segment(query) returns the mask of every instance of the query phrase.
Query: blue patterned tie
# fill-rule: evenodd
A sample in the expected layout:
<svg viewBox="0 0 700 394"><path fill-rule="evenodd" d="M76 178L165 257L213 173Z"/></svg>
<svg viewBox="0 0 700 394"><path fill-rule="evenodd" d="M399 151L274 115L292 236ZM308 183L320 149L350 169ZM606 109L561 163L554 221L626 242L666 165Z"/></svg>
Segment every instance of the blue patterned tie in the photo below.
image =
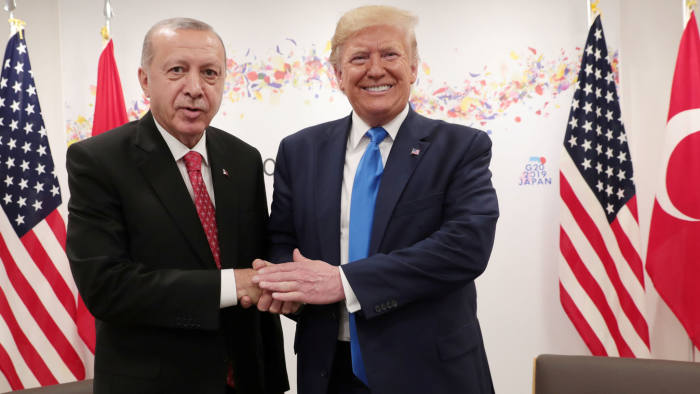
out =
<svg viewBox="0 0 700 394"><path fill-rule="evenodd" d="M371 140L359 163L354 180L351 198L349 232L349 263L368 256L371 233L374 214L375 202L383 170L382 160L378 145L387 136L387 132L381 127L376 127L369 130L367 134ZM367 379L357 336L355 317L351 312L349 319L351 352L353 373L363 382L367 385Z"/></svg>

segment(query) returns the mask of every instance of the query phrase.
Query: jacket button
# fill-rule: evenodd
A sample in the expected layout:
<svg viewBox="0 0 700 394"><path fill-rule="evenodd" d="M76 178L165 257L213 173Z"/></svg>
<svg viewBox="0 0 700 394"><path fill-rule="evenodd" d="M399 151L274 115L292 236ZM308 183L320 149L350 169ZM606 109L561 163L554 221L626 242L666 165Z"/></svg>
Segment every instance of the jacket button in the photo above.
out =
<svg viewBox="0 0 700 394"><path fill-rule="evenodd" d="M322 370L321 373L321 377L322 377L326 378L328 375L328 374L326 370Z"/></svg>

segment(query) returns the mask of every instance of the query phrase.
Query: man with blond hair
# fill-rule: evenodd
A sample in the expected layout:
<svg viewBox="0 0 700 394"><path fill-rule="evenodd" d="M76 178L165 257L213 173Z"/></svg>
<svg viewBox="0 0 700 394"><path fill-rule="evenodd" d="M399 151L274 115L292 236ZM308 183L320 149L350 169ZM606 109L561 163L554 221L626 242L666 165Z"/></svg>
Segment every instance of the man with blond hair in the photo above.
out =
<svg viewBox="0 0 700 394"><path fill-rule="evenodd" d="M166 393L171 394L280 394L288 389L279 316L244 308L258 299L260 291L252 282L252 260L264 252L267 209L261 158L257 150L227 132L208 126L221 105L226 69L223 41L207 23L187 18L173 18L156 23L145 36L138 77L145 94L150 98L150 111L140 119L71 146L66 154L70 195L66 251L79 292L96 320L96 337L94 394Z"/></svg>
<svg viewBox="0 0 700 394"><path fill-rule="evenodd" d="M291 312L300 303L304 304L293 316L297 321L295 345L298 363L298 389L300 394L353 393L392 394L426 394L493 393L493 387L476 311L475 279L485 270L493 244L498 207L489 169L491 142L485 133L471 128L426 118L414 112L409 105L410 88L417 78L418 56L414 29L417 19L409 13L389 6L366 6L349 11L339 19L332 42L331 60L340 86L354 110L350 116L302 130L284 139L280 144L274 176L274 190L269 229L271 261L281 263L265 267L261 260L254 263L259 272L253 279L265 292L257 305L260 310Z"/></svg>

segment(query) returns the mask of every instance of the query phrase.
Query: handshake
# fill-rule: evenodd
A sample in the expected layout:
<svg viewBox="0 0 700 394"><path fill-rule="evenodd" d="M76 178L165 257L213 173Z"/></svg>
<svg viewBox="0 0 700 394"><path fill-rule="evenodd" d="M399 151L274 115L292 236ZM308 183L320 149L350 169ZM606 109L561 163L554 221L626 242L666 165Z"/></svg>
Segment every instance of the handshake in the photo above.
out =
<svg viewBox="0 0 700 394"><path fill-rule="evenodd" d="M345 296L340 275L340 268L319 260L306 259L296 248L293 253L293 262L275 264L259 259L253 260L252 269L242 269L236 270L235 275L237 294L240 306L248 308L255 304L260 311L288 314L297 312L302 304L330 304L343 300Z"/></svg>

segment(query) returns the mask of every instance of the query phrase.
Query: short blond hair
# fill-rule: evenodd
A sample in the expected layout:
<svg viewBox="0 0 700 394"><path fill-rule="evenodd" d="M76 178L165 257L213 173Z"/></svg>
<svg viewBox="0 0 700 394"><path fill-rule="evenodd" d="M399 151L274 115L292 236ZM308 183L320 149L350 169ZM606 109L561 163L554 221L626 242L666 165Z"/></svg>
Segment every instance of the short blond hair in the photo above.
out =
<svg viewBox="0 0 700 394"><path fill-rule="evenodd" d="M383 25L398 27L406 32L409 44L412 51L412 61L418 61L417 43L414 29L419 19L413 14L409 12L395 7L389 6L372 5L359 7L346 12L339 20L336 26L335 33L331 40L331 53L329 59L332 65L336 70L340 70L340 55L343 45L347 39L357 32L368 27Z"/></svg>

